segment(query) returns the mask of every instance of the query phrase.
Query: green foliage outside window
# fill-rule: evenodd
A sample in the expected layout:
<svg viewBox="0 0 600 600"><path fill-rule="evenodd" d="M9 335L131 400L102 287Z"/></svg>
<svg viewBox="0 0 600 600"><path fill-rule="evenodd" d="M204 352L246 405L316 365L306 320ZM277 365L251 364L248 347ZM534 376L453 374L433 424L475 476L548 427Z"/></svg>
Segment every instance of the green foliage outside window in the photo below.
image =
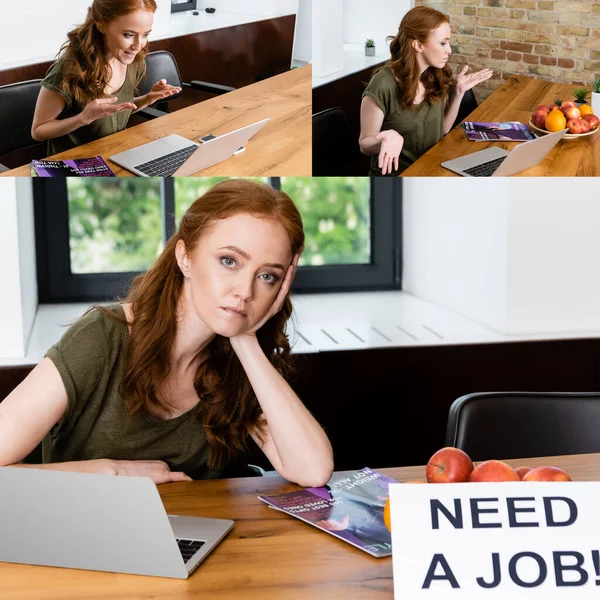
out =
<svg viewBox="0 0 600 600"><path fill-rule="evenodd" d="M161 179L131 178L123 179L83 178L68 180L70 246L71 252L71 269L73 273L95 273L145 270L152 264L162 249ZM281 178L282 189L294 200L303 218L306 237L305 251L299 265L348 264L364 264L370 262L370 184L368 178L287 178ZM185 210L209 188L226 178L213 177L209 178L175 178L175 215L177 224ZM266 181L265 177L252 179Z"/></svg>

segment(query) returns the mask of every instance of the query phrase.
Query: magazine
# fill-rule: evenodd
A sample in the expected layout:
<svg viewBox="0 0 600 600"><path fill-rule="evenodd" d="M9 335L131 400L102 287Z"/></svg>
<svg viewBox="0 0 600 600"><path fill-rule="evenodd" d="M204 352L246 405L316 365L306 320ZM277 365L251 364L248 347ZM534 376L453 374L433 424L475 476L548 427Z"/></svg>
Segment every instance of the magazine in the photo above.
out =
<svg viewBox="0 0 600 600"><path fill-rule="evenodd" d="M462 123L462 126L465 131L467 138L471 141L528 141L537 138L527 125L519 122L467 122Z"/></svg>
<svg viewBox="0 0 600 600"><path fill-rule="evenodd" d="M257 496L272 507L298 518L351 544L375 557L391 556L391 535L385 525L383 518L383 510L389 494L388 485L396 482L382 474L369 468L349 473L335 473L325 487L310 488L276 496Z"/></svg>
<svg viewBox="0 0 600 600"><path fill-rule="evenodd" d="M59 177L82 176L107 177L112 177L116 176L100 156L90 158L59 160L33 160L31 164L31 177Z"/></svg>

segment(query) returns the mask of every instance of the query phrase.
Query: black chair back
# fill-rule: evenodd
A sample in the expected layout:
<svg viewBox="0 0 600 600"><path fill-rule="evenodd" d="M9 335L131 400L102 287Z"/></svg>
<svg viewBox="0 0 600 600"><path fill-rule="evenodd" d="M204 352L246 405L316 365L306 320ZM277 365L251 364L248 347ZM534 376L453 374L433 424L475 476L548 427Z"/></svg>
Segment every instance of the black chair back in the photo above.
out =
<svg viewBox="0 0 600 600"><path fill-rule="evenodd" d="M524 458L600 452L600 393L575 393L500 392L496 393L476 393L460 397L450 406L445 445L461 448L474 460Z"/></svg>
<svg viewBox="0 0 600 600"><path fill-rule="evenodd" d="M139 95L144 95L149 92L154 84L163 78L171 85L182 88L182 91L177 94L171 96L166 100L152 105L161 111L168 112L168 102L181 96L183 89L183 84L175 58L169 51L159 50L160 51L149 52L145 58L146 66L146 75L138 86Z"/></svg>
<svg viewBox="0 0 600 600"><path fill-rule="evenodd" d="M453 125L453 129L455 127L468 117L478 106L476 98L472 89L469 89L464 95L460 105L457 117Z"/></svg>
<svg viewBox="0 0 600 600"><path fill-rule="evenodd" d="M358 140L352 134L349 121L344 111L339 107L333 107L320 112L313 115L312 122L312 170L313 176L343 176L366 175L366 173L357 173L356 168L357 162L361 157Z"/></svg>
<svg viewBox="0 0 600 600"><path fill-rule="evenodd" d="M40 144L31 138L31 131L35 107L41 86L41 80L37 79L0 86L0 132L0 156L11 152Z"/></svg>

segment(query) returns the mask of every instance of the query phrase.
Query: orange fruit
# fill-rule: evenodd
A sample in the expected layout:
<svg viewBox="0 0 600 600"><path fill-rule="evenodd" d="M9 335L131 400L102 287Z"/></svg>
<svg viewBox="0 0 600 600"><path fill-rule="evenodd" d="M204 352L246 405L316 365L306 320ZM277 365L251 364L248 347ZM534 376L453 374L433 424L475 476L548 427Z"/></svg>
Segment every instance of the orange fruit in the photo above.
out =
<svg viewBox="0 0 600 600"><path fill-rule="evenodd" d="M390 505L390 501L388 497L384 507L383 517L385 525L390 532L391 534L391 522Z"/></svg>
<svg viewBox="0 0 600 600"><path fill-rule="evenodd" d="M583 104L578 107L580 111L582 117L585 115L590 114L594 114L593 111L592 107L586 104Z"/></svg>
<svg viewBox="0 0 600 600"><path fill-rule="evenodd" d="M555 132L560 131L566 128L566 118L564 114L559 110L552 110L547 117L545 122L545 126L547 130L551 132Z"/></svg>

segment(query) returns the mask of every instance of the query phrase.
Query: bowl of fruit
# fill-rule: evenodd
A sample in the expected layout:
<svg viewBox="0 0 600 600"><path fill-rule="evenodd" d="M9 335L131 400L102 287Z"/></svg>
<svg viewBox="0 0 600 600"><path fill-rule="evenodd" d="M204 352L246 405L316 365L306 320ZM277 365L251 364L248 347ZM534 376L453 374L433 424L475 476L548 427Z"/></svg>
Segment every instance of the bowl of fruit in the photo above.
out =
<svg viewBox="0 0 600 600"><path fill-rule="evenodd" d="M405 481L404 483L426 483L433 484L456 483L503 482L571 482L571 478L565 471L557 467L548 465L533 468L525 465L513 467L502 461L496 460L489 460L475 464L466 452L454 447L444 447L434 453L430 459L425 469L425 479ZM390 499L385 502L383 518L386 526L391 531Z"/></svg>
<svg viewBox="0 0 600 600"><path fill-rule="evenodd" d="M550 106L543 104L537 106L529 121L529 126L536 134L541 135L568 129L563 139L572 140L593 135L598 131L600 124L600 118L594 114L591 106L584 104L577 105L574 101L562 101L558 99Z"/></svg>

